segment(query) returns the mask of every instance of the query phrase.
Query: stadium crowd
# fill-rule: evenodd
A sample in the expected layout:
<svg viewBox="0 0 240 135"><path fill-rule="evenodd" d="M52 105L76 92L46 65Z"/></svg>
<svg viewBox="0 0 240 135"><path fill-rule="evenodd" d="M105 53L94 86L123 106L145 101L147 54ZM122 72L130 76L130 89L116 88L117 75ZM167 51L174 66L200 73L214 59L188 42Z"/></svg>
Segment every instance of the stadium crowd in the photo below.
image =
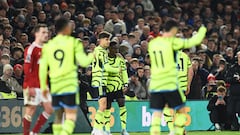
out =
<svg viewBox="0 0 240 135"><path fill-rule="evenodd" d="M147 50L149 40L157 36L161 36L164 22L170 18L176 19L180 25L179 37L188 38L192 36L201 24L205 24L208 29L207 35L204 41L199 47L188 50L183 50L191 57L194 74L188 99L209 99L212 94L211 92L216 92L216 80L226 81L226 74L228 70L236 61L236 55L240 48L238 45L240 39L239 18L240 14L239 9L239 0L214 0L210 1L204 0L155 1L145 0L132 0L128 1L122 0L101 0L97 1L89 0L81 0L77 1L71 0L43 0L41 1L27 0L20 1L4 0L0 4L0 21L1 63L0 70L1 80L6 82L6 84L12 91L16 91L18 96L21 97L21 87L24 75L23 70L23 61L24 48L31 44L34 38L33 31L33 27L38 23L46 23L50 29L49 39L55 35L54 22L59 16L63 15L71 20L73 29L73 36L82 40L86 52L90 52L96 47L98 33L105 30L113 34L113 39L117 41L120 46L120 52L124 57L128 64L129 86L129 91L127 94L131 97L135 96L139 99L148 99L148 85L150 73L149 71L150 65L149 57ZM7 79L5 74L11 74L13 78ZM13 72L7 73L7 70L11 70Z"/></svg>
<svg viewBox="0 0 240 135"><path fill-rule="evenodd" d="M161 36L164 22L172 17L179 22L179 30L177 37L189 38L196 33L196 31L203 23L207 28L207 33L206 37L200 46L184 50L189 56L192 62L192 67L194 72L189 94L187 96L188 99L211 99L217 92L218 87L221 86L228 88L227 95L234 95L234 101L240 101L240 80L240 68L238 67L240 64L240 45L240 22L239 0L94 0L15 0L0 0L0 74L1 78L0 83L2 97L9 98L23 97L22 88L24 75L23 71L24 67L24 49L32 43L34 39L33 29L36 24L41 23L47 24L49 29L49 39L55 36L54 21L61 16L63 16L71 20L73 31L73 36L81 40L86 52L92 52L98 44L97 35L104 30L114 34L112 39L118 42L120 52L127 62L128 68L129 86L126 94L129 100L144 100L149 98L148 87L150 76L150 62L147 50L149 41L154 37ZM91 67L79 70L80 87L84 90L91 92Z"/></svg>

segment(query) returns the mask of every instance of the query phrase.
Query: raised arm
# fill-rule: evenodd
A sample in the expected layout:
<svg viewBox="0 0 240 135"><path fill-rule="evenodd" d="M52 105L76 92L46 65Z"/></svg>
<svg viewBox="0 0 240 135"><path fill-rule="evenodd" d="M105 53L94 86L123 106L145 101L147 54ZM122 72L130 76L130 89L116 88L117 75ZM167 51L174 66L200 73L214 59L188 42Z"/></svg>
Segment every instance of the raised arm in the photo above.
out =
<svg viewBox="0 0 240 135"><path fill-rule="evenodd" d="M90 65L93 60L94 57L92 53L91 53L87 55L84 51L82 43L76 39L74 39L75 45L74 43L75 58L76 58L78 63L83 67L88 67L86 66Z"/></svg>
<svg viewBox="0 0 240 135"><path fill-rule="evenodd" d="M198 31L197 34L192 37L188 39L177 38L173 38L173 48L174 50L178 50L186 48L189 48L197 45L201 45L200 44L204 38L207 31L206 27L202 26L201 26Z"/></svg>

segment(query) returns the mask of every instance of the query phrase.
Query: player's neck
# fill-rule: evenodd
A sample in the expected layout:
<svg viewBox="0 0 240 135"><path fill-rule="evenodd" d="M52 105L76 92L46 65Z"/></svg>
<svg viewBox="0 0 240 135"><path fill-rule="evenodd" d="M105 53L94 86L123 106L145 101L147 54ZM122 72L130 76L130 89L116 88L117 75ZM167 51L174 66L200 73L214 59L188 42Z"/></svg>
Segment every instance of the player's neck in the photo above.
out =
<svg viewBox="0 0 240 135"><path fill-rule="evenodd" d="M107 48L102 44L99 44L99 46L105 49Z"/></svg>
<svg viewBox="0 0 240 135"><path fill-rule="evenodd" d="M163 37L173 37L172 33L170 32L164 32L162 36Z"/></svg>
<svg viewBox="0 0 240 135"><path fill-rule="evenodd" d="M116 54L110 54L109 52L109 57L111 58L115 58L116 56Z"/></svg>
<svg viewBox="0 0 240 135"><path fill-rule="evenodd" d="M43 45L43 42L39 41L40 40L35 40L34 43L41 46Z"/></svg>

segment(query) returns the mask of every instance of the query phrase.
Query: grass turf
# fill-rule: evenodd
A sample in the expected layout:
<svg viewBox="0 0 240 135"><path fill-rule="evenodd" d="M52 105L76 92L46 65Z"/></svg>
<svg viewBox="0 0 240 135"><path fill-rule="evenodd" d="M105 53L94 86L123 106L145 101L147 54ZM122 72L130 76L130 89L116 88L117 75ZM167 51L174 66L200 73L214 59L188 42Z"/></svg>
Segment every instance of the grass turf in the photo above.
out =
<svg viewBox="0 0 240 135"><path fill-rule="evenodd" d="M187 135L240 135L240 132L239 131L229 132L231 131L227 132L223 131L219 132L213 131L196 131L192 132L187 132ZM141 132L137 133L130 133L130 135L149 135L149 133L146 133ZM22 135L20 134L0 134L3 135ZM76 135L90 135L90 133L86 134L73 134ZM160 135L169 135L167 134L169 133L165 132ZM120 133L113 133L113 135L120 135ZM41 134L44 135L52 135L50 134Z"/></svg>

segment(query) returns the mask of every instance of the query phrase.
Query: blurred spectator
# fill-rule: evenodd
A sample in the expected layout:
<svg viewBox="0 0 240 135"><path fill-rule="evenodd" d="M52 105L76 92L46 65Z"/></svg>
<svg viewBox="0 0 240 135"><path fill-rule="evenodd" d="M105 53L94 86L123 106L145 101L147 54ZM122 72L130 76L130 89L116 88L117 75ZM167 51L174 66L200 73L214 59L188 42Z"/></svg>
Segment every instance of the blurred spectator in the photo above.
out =
<svg viewBox="0 0 240 135"><path fill-rule="evenodd" d="M235 59L233 49L231 47L227 47L225 51L227 52L225 53L224 57L229 64L231 65L235 63Z"/></svg>
<svg viewBox="0 0 240 135"><path fill-rule="evenodd" d="M221 58L219 64L218 68L214 71L212 71L212 72L216 78L216 80L224 80L226 75L227 69L228 71L228 66L225 59Z"/></svg>
<svg viewBox="0 0 240 135"><path fill-rule="evenodd" d="M239 108L240 104L240 90L239 92L240 86L240 52L238 52L237 55L237 63L232 66L227 72L226 79L227 83L230 83L229 92L229 96L228 111L231 117L230 118L233 126L235 130L239 130L239 124L237 119L234 117L237 115L235 114L240 112Z"/></svg>
<svg viewBox="0 0 240 135"><path fill-rule="evenodd" d="M17 97L23 97L23 93L22 86L20 86L16 79L12 77L13 73L13 67L9 64L5 64L7 65L4 65L3 71L3 75L1 76L1 80L5 82L6 82L7 86L9 87L11 91L15 91L17 93Z"/></svg>
<svg viewBox="0 0 240 135"><path fill-rule="evenodd" d="M231 127L231 125L228 113L227 112L228 97L226 95L226 88L222 86L221 86L217 88L217 94L212 97L209 102L207 108L209 112L210 110L210 119L213 124L214 122L215 129L218 130L223 130L230 129Z"/></svg>
<svg viewBox="0 0 240 135"><path fill-rule="evenodd" d="M139 80L139 78L137 74L133 74L130 78L129 86L127 91L126 94L128 96L126 100L136 100L136 97L141 100L142 99L146 99L147 95L147 94L144 88Z"/></svg>
<svg viewBox="0 0 240 135"><path fill-rule="evenodd" d="M138 67L137 69L137 73L139 80L139 81L141 84L143 88L141 89L145 90L140 92L143 93L138 95L146 95L145 97L143 96L141 96L141 99L148 99L149 95L148 97L148 93L147 80L148 80L145 75L144 72L144 68L142 67ZM140 98L138 96L136 97Z"/></svg>
<svg viewBox="0 0 240 135"><path fill-rule="evenodd" d="M22 87L23 83L23 79L24 81L23 76L23 66L19 64L16 64L13 69L14 72L13 77L17 80L18 84L20 84Z"/></svg>
<svg viewBox="0 0 240 135"><path fill-rule="evenodd" d="M160 30L160 26L158 24L154 24L152 28L152 31L148 34L153 37L161 36L161 33L159 32Z"/></svg>
<svg viewBox="0 0 240 135"><path fill-rule="evenodd" d="M202 98L205 99L209 99L207 100L211 99L214 95L216 95L217 90L216 79L214 75L213 74L209 74L207 78L208 82L202 89Z"/></svg>
<svg viewBox="0 0 240 135"><path fill-rule="evenodd" d="M137 69L139 66L139 60L136 58L132 58L130 61L130 67L128 67L127 72L128 70L128 75L129 77L137 73Z"/></svg>
<svg viewBox="0 0 240 135"><path fill-rule="evenodd" d="M216 43L214 39L208 39L207 48L208 48L206 52L206 54L211 58L209 59L213 60L213 55L216 54L216 50L217 48Z"/></svg>
<svg viewBox="0 0 240 135"><path fill-rule="evenodd" d="M110 20L106 22L104 29L105 30L111 33L113 33L114 28L113 30L115 24L120 24L121 28L120 31L121 29L121 33L126 33L126 27L125 23L121 20L119 19L117 13L119 13L115 10L112 10L111 13L111 19Z"/></svg>
<svg viewBox="0 0 240 135"><path fill-rule="evenodd" d="M142 32L140 39L141 41L146 40L148 39L150 32L150 27L146 25L146 26L143 27Z"/></svg>
<svg viewBox="0 0 240 135"><path fill-rule="evenodd" d="M190 92L188 96L186 97L189 99L201 99L201 90L204 85L206 85L207 81L207 77L209 73L208 72L207 70L201 67L202 66L200 62L201 62L201 59L197 58L195 58L194 60L193 58L192 65L193 71L194 73L190 88Z"/></svg>
<svg viewBox="0 0 240 135"><path fill-rule="evenodd" d="M201 59L203 64L203 68L207 69L205 70L210 70L212 65L212 61L206 53L206 51L204 50L199 50L197 53L198 55Z"/></svg>
<svg viewBox="0 0 240 135"><path fill-rule="evenodd" d="M213 62L211 67L210 72L212 72L216 71L219 67L220 60L223 59L222 55L218 54L214 54L213 57Z"/></svg>
<svg viewBox="0 0 240 135"><path fill-rule="evenodd" d="M144 61L144 55L142 53L141 46L139 45L135 45L133 46L134 52L132 56L132 58L137 58L140 62L140 60Z"/></svg>
<svg viewBox="0 0 240 135"><path fill-rule="evenodd" d="M4 75L3 74L3 69L4 65L9 64L10 64L10 56L7 54L5 54L1 56L0 70L0 76Z"/></svg>

